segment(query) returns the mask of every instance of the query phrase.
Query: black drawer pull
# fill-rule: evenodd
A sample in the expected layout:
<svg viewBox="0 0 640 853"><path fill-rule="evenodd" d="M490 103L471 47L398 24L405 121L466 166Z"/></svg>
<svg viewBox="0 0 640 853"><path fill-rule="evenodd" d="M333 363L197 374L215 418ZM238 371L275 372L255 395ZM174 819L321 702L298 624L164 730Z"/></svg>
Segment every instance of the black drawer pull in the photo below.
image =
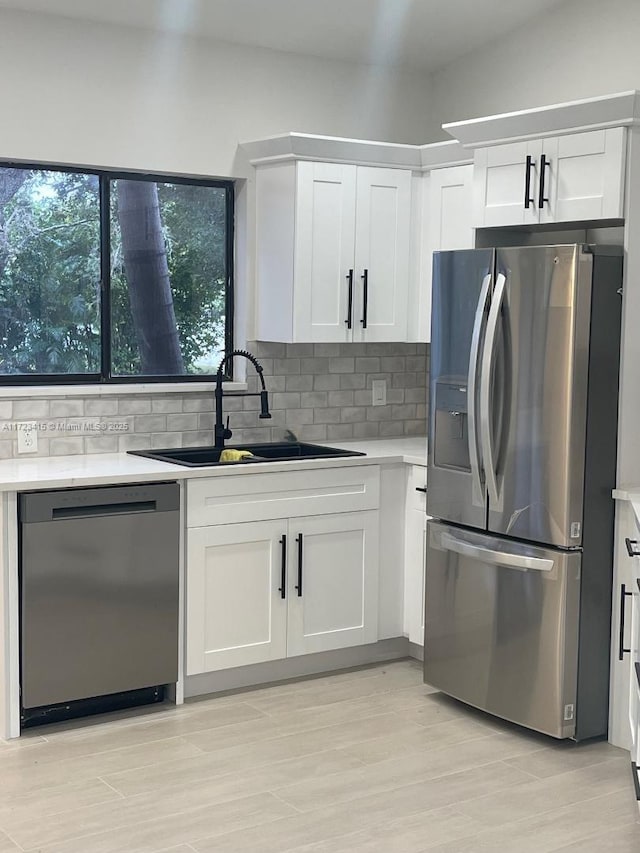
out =
<svg viewBox="0 0 640 853"><path fill-rule="evenodd" d="M350 269L347 276L348 282L348 305L347 318L345 321L348 329L352 329L353 300L353 278L354 270Z"/></svg>
<svg viewBox="0 0 640 853"><path fill-rule="evenodd" d="M531 155L527 155L526 159L525 174L525 194L524 205L525 209L529 209L535 202L534 198L531 197L531 171L534 164Z"/></svg>
<svg viewBox="0 0 640 853"><path fill-rule="evenodd" d="M427 488L425 487L416 487L416 492L427 493Z"/></svg>
<svg viewBox="0 0 640 853"><path fill-rule="evenodd" d="M627 596L631 596L632 592L626 592L626 584L621 584L620 605L619 637L619 659L621 662L624 658L624 654L632 652L630 648L625 648L624 645L625 617L625 600Z"/></svg>
<svg viewBox="0 0 640 853"><path fill-rule="evenodd" d="M282 548L281 555L281 585L278 589L282 599L286 599L286 582L287 560L287 536L283 535L279 542Z"/></svg>
<svg viewBox="0 0 640 853"><path fill-rule="evenodd" d="M631 557L640 557L640 550L635 548L638 544L638 540L628 538L625 538L625 543L628 554Z"/></svg>
<svg viewBox="0 0 640 853"><path fill-rule="evenodd" d="M296 539L298 547L298 582L295 588L298 593L298 597L301 597L303 588L302 584L303 562L303 535L301 532Z"/></svg>
<svg viewBox="0 0 640 853"><path fill-rule="evenodd" d="M363 312L361 322L363 329L367 329L368 315L368 269L364 269L363 275L361 277L363 281Z"/></svg>
<svg viewBox="0 0 640 853"><path fill-rule="evenodd" d="M545 175L547 167L550 167L551 163L544 154L541 156L540 167L540 175L539 194L538 207L542 210L545 202L549 202L549 198L545 196Z"/></svg>
<svg viewBox="0 0 640 853"><path fill-rule="evenodd" d="M633 761L631 764L636 799L640 804L640 768Z"/></svg>

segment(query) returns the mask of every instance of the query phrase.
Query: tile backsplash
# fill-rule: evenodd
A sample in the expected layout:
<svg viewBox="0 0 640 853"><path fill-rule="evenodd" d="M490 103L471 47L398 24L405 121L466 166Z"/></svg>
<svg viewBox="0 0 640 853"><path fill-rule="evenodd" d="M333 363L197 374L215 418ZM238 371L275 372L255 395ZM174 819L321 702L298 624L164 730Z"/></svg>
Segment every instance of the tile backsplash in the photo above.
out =
<svg viewBox="0 0 640 853"><path fill-rule="evenodd" d="M381 343L377 344L288 344L256 342L247 346L263 365L265 382L269 390L272 410L271 437L277 440L288 429L301 439L308 441L324 441L426 434L426 407L428 348L426 344ZM387 405L372 406L372 382L376 379L385 379L387 384ZM248 421L242 425L242 440L258 440L266 428L254 424L269 424L269 421L255 421L252 429ZM249 367L249 390L256 391L258 384ZM248 398L244 405L254 409L258 407L257 398Z"/></svg>
<svg viewBox="0 0 640 853"><path fill-rule="evenodd" d="M253 342L246 346L262 363L273 417L269 420L258 420L259 397L224 397L225 416L229 414L234 443L279 440L288 429L302 440L324 441L426 434L428 344L288 344ZM47 397L34 390L34 396L0 400L0 458L17 457L17 431L21 422L36 422L38 429L38 452L21 457L111 452L135 449L204 445L213 443L214 394L197 391L134 395L80 396L70 388L66 396ZM375 379L387 380L387 405L372 407L371 381ZM257 378L248 365L248 390L257 391Z"/></svg>

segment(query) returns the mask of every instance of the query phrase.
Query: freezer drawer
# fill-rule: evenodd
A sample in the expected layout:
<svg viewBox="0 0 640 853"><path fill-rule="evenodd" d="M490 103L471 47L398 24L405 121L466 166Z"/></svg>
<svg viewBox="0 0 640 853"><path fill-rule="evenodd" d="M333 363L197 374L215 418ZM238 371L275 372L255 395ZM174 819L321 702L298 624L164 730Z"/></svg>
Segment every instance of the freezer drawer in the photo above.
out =
<svg viewBox="0 0 640 853"><path fill-rule="evenodd" d="M467 531L430 521L427 533L427 553L424 673L426 682L452 696L488 712L558 738L571 737L575 734L579 604L581 552L563 552Z"/></svg>

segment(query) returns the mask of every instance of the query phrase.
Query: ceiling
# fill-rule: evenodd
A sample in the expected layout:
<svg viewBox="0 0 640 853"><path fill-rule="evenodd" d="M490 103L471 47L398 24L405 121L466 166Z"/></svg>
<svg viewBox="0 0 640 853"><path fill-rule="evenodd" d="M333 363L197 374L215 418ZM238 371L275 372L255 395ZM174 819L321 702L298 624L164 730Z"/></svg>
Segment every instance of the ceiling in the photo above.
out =
<svg viewBox="0 0 640 853"><path fill-rule="evenodd" d="M433 71L538 16L563 0L410 0L0 0L0 7L90 21L196 35L217 40L327 58L373 64L401 66L426 71Z"/></svg>

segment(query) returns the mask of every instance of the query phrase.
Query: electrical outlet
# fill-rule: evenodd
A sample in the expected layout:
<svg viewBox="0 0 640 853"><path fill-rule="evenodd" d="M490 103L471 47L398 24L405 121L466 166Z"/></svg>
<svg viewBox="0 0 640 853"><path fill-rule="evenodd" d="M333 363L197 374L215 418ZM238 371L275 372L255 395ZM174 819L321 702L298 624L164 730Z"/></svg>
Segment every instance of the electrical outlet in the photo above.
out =
<svg viewBox="0 0 640 853"><path fill-rule="evenodd" d="M372 406L382 406L386 405L386 397L387 385L386 380L372 380Z"/></svg>
<svg viewBox="0 0 640 853"><path fill-rule="evenodd" d="M32 453L37 451L38 447L38 434L36 422L18 423L17 439L18 449L18 453Z"/></svg>

